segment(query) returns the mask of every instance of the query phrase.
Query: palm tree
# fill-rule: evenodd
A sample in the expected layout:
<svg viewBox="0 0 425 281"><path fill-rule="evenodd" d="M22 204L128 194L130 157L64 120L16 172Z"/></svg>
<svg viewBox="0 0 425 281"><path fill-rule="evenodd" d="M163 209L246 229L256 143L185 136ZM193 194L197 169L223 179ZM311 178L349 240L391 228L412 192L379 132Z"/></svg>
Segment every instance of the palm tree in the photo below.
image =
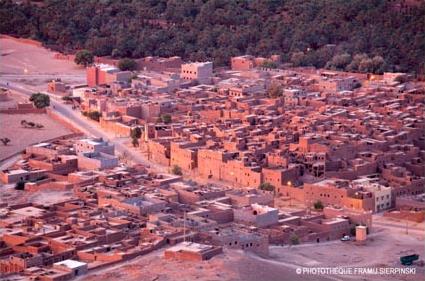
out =
<svg viewBox="0 0 425 281"><path fill-rule="evenodd" d="M6 138L1 138L0 140L3 144L5 146L9 145L8 144L11 140L9 138L5 137Z"/></svg>

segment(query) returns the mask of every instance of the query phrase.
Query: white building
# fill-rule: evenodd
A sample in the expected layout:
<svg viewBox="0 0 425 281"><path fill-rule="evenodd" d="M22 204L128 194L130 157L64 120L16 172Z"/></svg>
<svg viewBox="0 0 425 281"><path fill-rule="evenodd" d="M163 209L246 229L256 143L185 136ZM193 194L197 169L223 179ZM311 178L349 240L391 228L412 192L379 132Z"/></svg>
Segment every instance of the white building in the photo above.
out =
<svg viewBox="0 0 425 281"><path fill-rule="evenodd" d="M186 80L197 80L199 83L204 84L210 84L211 82L213 71L213 63L211 62L193 62L195 63L182 64L181 69L181 76L180 74L181 79Z"/></svg>
<svg viewBox="0 0 425 281"><path fill-rule="evenodd" d="M375 202L375 212L378 212L391 208L392 203L391 188L392 187L388 187L375 183L372 184L364 185L364 189L373 193L374 194Z"/></svg>
<svg viewBox="0 0 425 281"><path fill-rule="evenodd" d="M77 154L89 152L92 153L104 153L112 155L114 155L114 145L107 143L109 142L103 141L101 138L97 139L92 138L94 139L83 139L76 141L75 145L74 146L76 153Z"/></svg>
<svg viewBox="0 0 425 281"><path fill-rule="evenodd" d="M60 262L54 263L52 267L57 268L65 271L72 272L74 276L78 276L87 273L88 269L88 267L87 263L69 259Z"/></svg>
<svg viewBox="0 0 425 281"><path fill-rule="evenodd" d="M278 209L267 206L254 203L250 206L237 209L234 210L234 221L239 222L253 224L257 227L266 227L272 225L278 224Z"/></svg>

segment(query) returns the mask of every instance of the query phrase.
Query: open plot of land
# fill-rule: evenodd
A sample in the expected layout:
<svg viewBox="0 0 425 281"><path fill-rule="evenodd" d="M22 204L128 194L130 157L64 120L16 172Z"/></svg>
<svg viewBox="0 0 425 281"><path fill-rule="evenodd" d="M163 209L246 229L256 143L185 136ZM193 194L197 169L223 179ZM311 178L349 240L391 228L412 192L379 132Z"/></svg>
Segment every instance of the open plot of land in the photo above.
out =
<svg viewBox="0 0 425 281"><path fill-rule="evenodd" d="M20 151L24 150L27 146L72 133L72 131L52 119L46 114L0 114L0 138L8 137L11 141L7 146L0 144L0 161ZM31 121L32 122L41 124L45 127L41 129L35 129L25 128L21 126L21 120Z"/></svg>
<svg viewBox="0 0 425 281"><path fill-rule="evenodd" d="M297 268L304 267L355 267L372 268L381 267L404 268L398 263L399 256L415 252L422 254L425 250L423 236L413 235L406 235L386 229L377 229L365 246L359 246L352 242L333 241L320 244L306 244L290 247L271 246L270 251L270 258L264 258L238 250L224 250L224 254L219 255L207 261L199 262L165 260L162 256L164 251L157 251L127 262L93 271L86 275L80 277L77 281L84 280L115 280L119 279L132 281L141 280L169 281L174 280L197 280L202 281L225 280L232 281L236 280L257 281L338 280L424 280L424 268L416 266L416 275L348 275L344 276L336 275L301 275L296 273Z"/></svg>
<svg viewBox="0 0 425 281"><path fill-rule="evenodd" d="M271 247L270 255L275 264L282 263L283 266L293 265L303 267L392 267L401 268L399 261L400 256L416 253L422 257L425 252L425 246L423 233L419 233L406 235L402 231L387 229L375 228L374 233L370 237L366 245L357 245L353 242L349 242L333 241L328 243L303 245L292 247ZM360 276L371 280L424 280L425 276L425 271L423 267L416 267L416 275L402 275L394 276L386 275L378 276L366 275ZM343 278L347 279L359 277L354 275Z"/></svg>
<svg viewBox="0 0 425 281"><path fill-rule="evenodd" d="M45 85L46 81L56 78L60 78L65 82L72 84L80 84L85 82L85 72L83 68L78 66L72 61L54 59L54 52L44 48L5 38L0 38L1 51L0 56L0 73L3 80L12 81L34 86L37 85Z"/></svg>
<svg viewBox="0 0 425 281"><path fill-rule="evenodd" d="M10 91L8 95L8 100L0 101L0 110L8 109L12 108L16 108L17 104L17 103L24 102L29 102L29 98L23 95L17 93L13 91Z"/></svg>
<svg viewBox="0 0 425 281"><path fill-rule="evenodd" d="M224 253L215 257L210 260L199 262L164 260L162 256L164 251L157 251L148 255L139 257L131 261L102 269L80 277L78 281L86 280L91 281L99 280L110 281L108 280L151 281L193 280L202 281L220 281L224 280L233 281L239 280L250 281L286 281L309 280L319 280L313 276L302 277L296 274L294 269L284 267L266 262L261 260L257 260L244 252L235 250L225 250ZM332 280L325 277L320 280Z"/></svg>

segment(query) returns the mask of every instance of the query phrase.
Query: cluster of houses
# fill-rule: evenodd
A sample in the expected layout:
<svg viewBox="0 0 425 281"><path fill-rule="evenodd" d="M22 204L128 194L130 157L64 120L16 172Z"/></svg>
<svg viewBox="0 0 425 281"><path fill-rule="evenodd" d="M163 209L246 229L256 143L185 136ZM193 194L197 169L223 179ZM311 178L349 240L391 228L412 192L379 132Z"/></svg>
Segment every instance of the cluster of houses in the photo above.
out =
<svg viewBox="0 0 425 281"><path fill-rule="evenodd" d="M217 69L214 73L211 62L181 64L179 69L173 60L173 69L166 64L153 70L146 67L121 81L116 68L114 79L93 84L90 88L78 89L76 94L81 100L81 111L100 113L99 125L117 136L126 137L137 127L142 131L138 149L152 161L170 167L178 166L187 175L208 180L223 181L234 187L256 187L269 182L277 193L297 200L335 204L345 207L377 212L395 207L396 197L423 193L424 180L424 86L403 73L386 73L382 76L318 70L310 68L269 68L265 62L271 62L279 66L279 56L260 58L243 56L231 58L231 70ZM115 68L99 65L88 68L88 85L92 79L92 69L109 72ZM326 188L331 193L342 193L336 199L320 191Z"/></svg>
<svg viewBox="0 0 425 281"><path fill-rule="evenodd" d="M164 174L149 170L141 165L123 165L115 154L114 145L102 139L86 138L72 138L37 144L27 148L22 159L8 169L0 172L0 179L4 184L22 184L26 193L48 190L69 190L74 194L72 199L50 205L5 203L0 206L0 273L6 275L19 273L43 280L66 280L96 268L126 260L165 247L164 259L205 260L222 253L225 248L240 249L267 256L270 244L284 245L305 242L317 243L354 235L361 241L372 228L372 214L384 211L386 216L417 221L424 220L425 152L424 85L401 73L378 76L317 70L310 68L280 68L280 57L260 58L243 56L232 58L231 69L214 69L211 62L184 63L177 58L163 59L150 57L137 72L121 71L114 66L96 65L87 68L87 86L70 89L54 80L48 87L53 93L56 88L72 92L71 98L84 113L96 112L100 115L98 125L116 136L130 138L132 131L139 127L141 135L134 149L151 161L183 173ZM275 200L296 201L304 206L298 210L280 209Z"/></svg>
<svg viewBox="0 0 425 281"><path fill-rule="evenodd" d="M275 192L252 187L238 188L208 184L202 185L177 175L153 173L140 164L130 167L117 162L114 152L114 146L100 139L72 138L56 140L50 143L41 143L28 147L20 160L7 170L1 171L1 180L6 184L23 184L24 192L57 191L70 191L74 196L58 203L48 204L7 202L0 205L0 273L4 276L19 274L40 280L67 280L90 270L124 261L165 247L164 259L205 260L222 253L224 248L240 249L264 256L268 255L269 244L285 245L304 242L318 242L336 239L355 233L357 227L362 226L370 230L372 226L372 212L333 206L326 207L320 212L309 210L287 211L274 207ZM94 166L93 159L100 163ZM115 159L114 165L110 164L111 159Z"/></svg>

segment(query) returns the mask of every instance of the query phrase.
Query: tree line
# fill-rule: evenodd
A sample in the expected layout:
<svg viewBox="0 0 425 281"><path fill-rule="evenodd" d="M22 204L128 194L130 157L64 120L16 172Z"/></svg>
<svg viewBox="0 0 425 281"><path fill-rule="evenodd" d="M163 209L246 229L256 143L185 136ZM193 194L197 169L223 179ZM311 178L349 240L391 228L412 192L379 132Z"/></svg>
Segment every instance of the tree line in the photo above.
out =
<svg viewBox="0 0 425 281"><path fill-rule="evenodd" d="M111 56L117 58L138 58L146 56L180 56L187 60L213 60L216 66L228 65L230 56L245 54L257 56L281 55L284 61L301 66L312 66L366 72L398 71L423 72L425 47L425 3L406 14L392 9L393 1L385 0L352 0L348 1L334 0L253 0L247 1L225 0L131 0L111 1L45 0L42 7L25 4L18 4L10 0L2 0L0 4L0 32L7 34L40 40L48 47L64 52L86 49L98 56Z"/></svg>

